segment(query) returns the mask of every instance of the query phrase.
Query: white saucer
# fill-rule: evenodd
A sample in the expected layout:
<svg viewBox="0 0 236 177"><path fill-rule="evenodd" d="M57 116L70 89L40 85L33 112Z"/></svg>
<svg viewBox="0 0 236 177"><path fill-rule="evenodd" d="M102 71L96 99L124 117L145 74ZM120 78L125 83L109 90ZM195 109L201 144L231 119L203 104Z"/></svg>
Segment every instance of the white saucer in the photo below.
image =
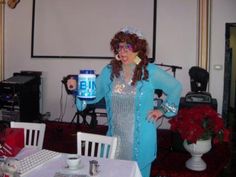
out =
<svg viewBox="0 0 236 177"><path fill-rule="evenodd" d="M83 168L83 164L81 163L76 166L70 167L66 167L66 169L71 170L78 170Z"/></svg>

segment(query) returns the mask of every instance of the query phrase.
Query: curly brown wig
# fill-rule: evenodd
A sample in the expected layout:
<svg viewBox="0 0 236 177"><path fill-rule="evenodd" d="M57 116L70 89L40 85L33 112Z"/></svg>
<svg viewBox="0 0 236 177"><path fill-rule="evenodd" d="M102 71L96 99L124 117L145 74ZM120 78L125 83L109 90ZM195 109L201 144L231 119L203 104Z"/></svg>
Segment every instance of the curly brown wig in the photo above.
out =
<svg viewBox="0 0 236 177"><path fill-rule="evenodd" d="M143 80L147 80L149 75L149 74L146 68L148 63L147 50L148 45L146 40L145 39L141 39L135 34L128 33L120 31L121 32L116 33L112 39L110 43L111 49L114 53L115 55L118 54L119 44L124 42L130 44L131 44L132 48L133 48L133 52L138 52L138 55L141 60L141 62L137 65L136 66L133 74L132 81L131 85L135 85L137 81ZM120 76L120 72L122 69L122 62L115 59L112 59L110 65L111 63L112 70L111 77L112 81L114 77L118 77Z"/></svg>

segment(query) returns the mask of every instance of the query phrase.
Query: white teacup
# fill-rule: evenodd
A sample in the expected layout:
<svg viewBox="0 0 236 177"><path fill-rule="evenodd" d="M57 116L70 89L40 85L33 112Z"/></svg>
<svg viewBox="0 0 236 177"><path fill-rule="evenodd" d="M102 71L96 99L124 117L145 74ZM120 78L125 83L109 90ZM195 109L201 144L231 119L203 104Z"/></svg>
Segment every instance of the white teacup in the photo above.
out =
<svg viewBox="0 0 236 177"><path fill-rule="evenodd" d="M81 159L77 154L71 154L67 156L66 162L70 170L71 169L77 169L79 166Z"/></svg>

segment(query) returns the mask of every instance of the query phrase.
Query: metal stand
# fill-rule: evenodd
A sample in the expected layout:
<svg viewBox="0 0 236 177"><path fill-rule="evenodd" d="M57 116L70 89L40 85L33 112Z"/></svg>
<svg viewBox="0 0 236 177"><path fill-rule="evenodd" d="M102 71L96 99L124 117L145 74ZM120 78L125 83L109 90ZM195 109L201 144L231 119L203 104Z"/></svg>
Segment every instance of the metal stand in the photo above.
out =
<svg viewBox="0 0 236 177"><path fill-rule="evenodd" d="M72 124L76 118L77 120L77 124L88 125L92 128L94 128L96 127L98 122L97 119L98 116L104 116L104 117L108 115L105 113L101 113L94 111L98 108L99 109L105 109L105 101L103 98L102 100L95 104L89 105L87 105L87 108L85 110L81 111L77 111L73 117L73 119L71 121ZM91 120L89 124L86 118L88 117L87 116L91 117ZM80 117L82 117L82 123L80 123Z"/></svg>
<svg viewBox="0 0 236 177"><path fill-rule="evenodd" d="M77 123L80 124L80 117L82 117L82 122L81 124L85 125L89 125L89 124L86 119L87 116L90 116L91 118L91 120L90 125L92 121L94 125L95 122L95 125L97 121L97 117L95 112L95 108L88 108L90 107L86 108L85 110L81 111L77 111L73 117L72 121L71 122L71 123L74 122L75 118L77 119Z"/></svg>
<svg viewBox="0 0 236 177"><path fill-rule="evenodd" d="M176 69L182 69L182 67L173 65L159 64L156 65L166 67L172 68L171 69L173 73L174 78L176 75Z"/></svg>

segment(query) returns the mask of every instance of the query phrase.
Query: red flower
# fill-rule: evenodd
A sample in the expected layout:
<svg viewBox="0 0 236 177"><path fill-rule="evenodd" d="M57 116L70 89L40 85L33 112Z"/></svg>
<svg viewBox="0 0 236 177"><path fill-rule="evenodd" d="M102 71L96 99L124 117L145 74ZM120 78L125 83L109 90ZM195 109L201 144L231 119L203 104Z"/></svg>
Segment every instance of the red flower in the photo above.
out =
<svg viewBox="0 0 236 177"><path fill-rule="evenodd" d="M228 142L230 141L230 131L224 127L224 122L222 118L211 106L205 105L198 105L200 106L196 106L189 108L184 108L180 109L178 113L174 118L169 120L170 125L171 125L170 129L175 132L179 133L182 139L186 140L190 143L195 143L197 140L202 139L208 139L212 137L214 143L223 142L221 141Z"/></svg>

